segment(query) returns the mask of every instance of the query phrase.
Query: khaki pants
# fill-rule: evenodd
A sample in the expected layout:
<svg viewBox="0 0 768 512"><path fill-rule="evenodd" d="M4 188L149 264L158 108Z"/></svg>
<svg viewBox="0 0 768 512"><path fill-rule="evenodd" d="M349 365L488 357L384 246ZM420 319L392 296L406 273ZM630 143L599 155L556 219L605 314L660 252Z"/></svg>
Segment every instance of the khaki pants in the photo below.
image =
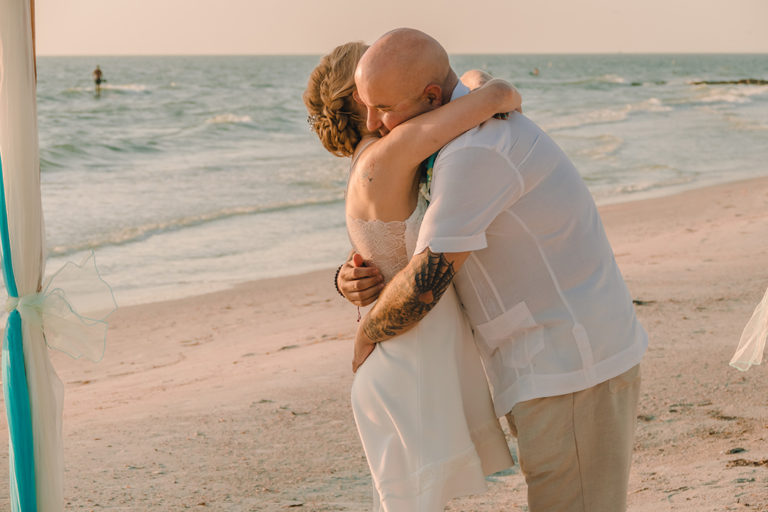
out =
<svg viewBox="0 0 768 512"><path fill-rule="evenodd" d="M623 374L585 390L569 394L530 400L515 405L507 417L512 432L517 438L520 465L528 486L529 512L625 512L640 382L639 364Z"/></svg>

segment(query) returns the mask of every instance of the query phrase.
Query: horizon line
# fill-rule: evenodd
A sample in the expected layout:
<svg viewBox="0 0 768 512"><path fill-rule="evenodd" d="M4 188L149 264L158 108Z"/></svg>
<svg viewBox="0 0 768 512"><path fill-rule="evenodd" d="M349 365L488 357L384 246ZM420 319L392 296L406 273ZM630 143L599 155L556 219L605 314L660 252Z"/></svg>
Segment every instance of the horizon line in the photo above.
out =
<svg viewBox="0 0 768 512"><path fill-rule="evenodd" d="M449 53L449 56L479 56L492 55L496 56L517 55L523 56L536 55L564 56L569 55L577 56L586 55L671 55L768 55L768 51L739 51L735 52L719 51L690 51L648 52L596 52L463 52ZM262 56L267 57L298 57L321 56L325 53L95 53L91 54L79 53L38 53L36 57L218 57Z"/></svg>

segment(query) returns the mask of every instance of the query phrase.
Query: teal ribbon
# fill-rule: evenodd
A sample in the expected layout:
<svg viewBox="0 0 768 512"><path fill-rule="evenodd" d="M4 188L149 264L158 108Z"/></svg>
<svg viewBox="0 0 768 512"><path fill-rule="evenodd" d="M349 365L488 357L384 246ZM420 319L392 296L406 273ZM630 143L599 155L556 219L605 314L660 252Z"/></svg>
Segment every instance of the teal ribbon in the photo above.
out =
<svg viewBox="0 0 768 512"><path fill-rule="evenodd" d="M10 440L9 454L11 489L11 504L13 512L37 512L32 420L23 348L22 321L18 311L14 310L9 315L5 332L5 341L2 351L2 375ZM2 161L0 157L0 240L2 247L2 261L3 273L9 297L19 298L13 270L2 168Z"/></svg>
<svg viewBox="0 0 768 512"><path fill-rule="evenodd" d="M432 171L436 159L438 155L440 150L436 151L436 152L429 156L426 162L426 167L428 171Z"/></svg>
<svg viewBox="0 0 768 512"><path fill-rule="evenodd" d="M435 161L438 155L440 150L438 150L427 158L427 159L424 163L425 170L420 187L420 191L427 201L428 204L431 199L431 183L433 176L433 169Z"/></svg>

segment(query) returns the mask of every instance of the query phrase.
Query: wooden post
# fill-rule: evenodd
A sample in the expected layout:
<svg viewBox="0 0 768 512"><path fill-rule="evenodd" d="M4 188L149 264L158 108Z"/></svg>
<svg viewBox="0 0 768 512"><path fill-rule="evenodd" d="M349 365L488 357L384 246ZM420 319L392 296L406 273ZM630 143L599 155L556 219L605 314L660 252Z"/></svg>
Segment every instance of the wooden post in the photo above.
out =
<svg viewBox="0 0 768 512"><path fill-rule="evenodd" d="M36 51L35 28L35 0L30 0L30 13L31 23L32 43L32 47L33 53L32 51L34 69L35 73L35 78L37 81L36 58Z"/></svg>

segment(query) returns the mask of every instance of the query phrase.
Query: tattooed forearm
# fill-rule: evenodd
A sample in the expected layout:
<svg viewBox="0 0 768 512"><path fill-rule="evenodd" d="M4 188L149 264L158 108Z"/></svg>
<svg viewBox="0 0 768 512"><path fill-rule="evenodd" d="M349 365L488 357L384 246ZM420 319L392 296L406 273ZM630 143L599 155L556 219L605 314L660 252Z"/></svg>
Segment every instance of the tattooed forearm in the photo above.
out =
<svg viewBox="0 0 768 512"><path fill-rule="evenodd" d="M453 264L442 254L435 254L428 249L422 253L414 257L407 267L400 272L385 289L375 306L367 316L362 327L366 336L374 342L380 342L395 336L407 330L421 320L438 302L450 284L455 274Z"/></svg>

